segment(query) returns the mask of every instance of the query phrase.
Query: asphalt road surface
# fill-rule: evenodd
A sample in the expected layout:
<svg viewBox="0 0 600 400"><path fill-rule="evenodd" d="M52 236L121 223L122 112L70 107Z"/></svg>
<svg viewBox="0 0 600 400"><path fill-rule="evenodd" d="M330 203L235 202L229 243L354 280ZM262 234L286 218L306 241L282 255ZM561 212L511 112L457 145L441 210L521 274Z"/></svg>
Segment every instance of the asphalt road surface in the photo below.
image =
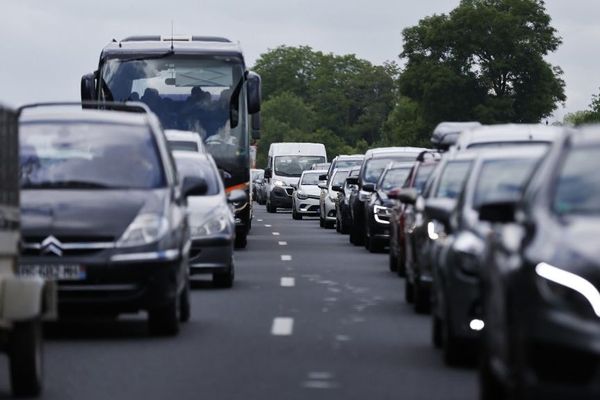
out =
<svg viewBox="0 0 600 400"><path fill-rule="evenodd" d="M463 400L477 398L477 379L474 369L451 369L444 366L439 353L430 345L430 316L418 316L404 303L403 281L387 271L387 254L369 254L364 248L351 246L347 236L319 228L317 219L292 220L290 213L267 214L262 206L255 206L256 211L247 249L236 253L236 282L233 289L213 289L206 276L195 282L193 294L193 317L175 338L155 338L147 334L144 316L126 316L116 321L73 322L46 325L44 399L286 399L386 399ZM3 361L0 377L0 397L9 397L8 365Z"/></svg>

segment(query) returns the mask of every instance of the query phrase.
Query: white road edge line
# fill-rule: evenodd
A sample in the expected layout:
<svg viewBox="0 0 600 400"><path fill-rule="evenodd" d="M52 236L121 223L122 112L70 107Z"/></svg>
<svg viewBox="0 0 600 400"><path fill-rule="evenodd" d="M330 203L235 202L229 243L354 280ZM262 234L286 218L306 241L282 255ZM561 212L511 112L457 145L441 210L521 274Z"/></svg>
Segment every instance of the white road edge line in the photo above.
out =
<svg viewBox="0 0 600 400"><path fill-rule="evenodd" d="M287 246L287 241L280 241L277 243L281 246Z"/></svg>
<svg viewBox="0 0 600 400"><path fill-rule="evenodd" d="M280 283L282 287L294 287L295 285L295 278L293 277L281 277Z"/></svg>
<svg viewBox="0 0 600 400"><path fill-rule="evenodd" d="M293 331L294 319L287 317L276 317L273 321L271 329L271 334L277 336L287 336L291 335Z"/></svg>
<svg viewBox="0 0 600 400"><path fill-rule="evenodd" d="M292 260L292 256L290 255L281 255L281 260L284 261L290 261Z"/></svg>

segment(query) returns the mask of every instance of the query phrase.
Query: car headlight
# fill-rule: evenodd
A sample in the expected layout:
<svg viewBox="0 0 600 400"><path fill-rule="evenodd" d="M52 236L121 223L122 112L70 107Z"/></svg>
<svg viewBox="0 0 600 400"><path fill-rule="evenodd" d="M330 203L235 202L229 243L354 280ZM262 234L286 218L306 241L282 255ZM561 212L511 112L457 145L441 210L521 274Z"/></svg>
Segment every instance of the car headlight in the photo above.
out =
<svg viewBox="0 0 600 400"><path fill-rule="evenodd" d="M372 193L370 192L368 192L361 190L359 192L359 200L363 202L365 202L369 201L370 198Z"/></svg>
<svg viewBox="0 0 600 400"><path fill-rule="evenodd" d="M390 223L389 219L390 219L391 212L389 208L384 206L376 205L375 205L373 209L374 211L374 215L375 221L381 224L388 224Z"/></svg>
<svg viewBox="0 0 600 400"><path fill-rule="evenodd" d="M130 224L117 242L117 247L129 247L145 245L156 242L164 236L169 231L169 224L167 219L162 216L154 214L142 214L137 216L131 224Z"/></svg>
<svg viewBox="0 0 600 400"><path fill-rule="evenodd" d="M286 186L285 182L284 182L280 180L273 180L273 185L276 186L281 187Z"/></svg>
<svg viewBox="0 0 600 400"><path fill-rule="evenodd" d="M228 223L230 219L230 214L228 210L221 210L209 217L209 219L205 219L201 221L197 221L192 217L190 220L190 228L192 237L201 237L210 236L226 232L228 228Z"/></svg>
<svg viewBox="0 0 600 400"><path fill-rule="evenodd" d="M437 240L441 238L445 238L446 237L445 230L443 224L440 223L436 221L429 221L427 225L427 230L428 236L430 240Z"/></svg>
<svg viewBox="0 0 600 400"><path fill-rule="evenodd" d="M298 199L301 200L305 200L309 197L302 191L297 191L296 194Z"/></svg>
<svg viewBox="0 0 600 400"><path fill-rule="evenodd" d="M583 303L584 298L598 318L600 316L600 293L596 287L590 282L584 278L580 276L565 270L543 262L534 267L537 275L545 280L554 284L546 286L554 295L571 304L576 305Z"/></svg>

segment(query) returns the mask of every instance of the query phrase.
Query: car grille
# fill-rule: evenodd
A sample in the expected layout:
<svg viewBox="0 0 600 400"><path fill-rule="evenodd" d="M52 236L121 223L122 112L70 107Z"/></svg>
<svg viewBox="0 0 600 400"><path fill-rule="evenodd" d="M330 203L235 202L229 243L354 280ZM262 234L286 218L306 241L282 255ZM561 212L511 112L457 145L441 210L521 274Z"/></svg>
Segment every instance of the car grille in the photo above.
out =
<svg viewBox="0 0 600 400"><path fill-rule="evenodd" d="M115 242L113 237L105 236L93 236L89 237L83 236L26 236L22 238L21 256L77 256L88 255L115 247Z"/></svg>
<svg viewBox="0 0 600 400"><path fill-rule="evenodd" d="M292 196L294 189L292 188L285 188L285 190L288 196Z"/></svg>
<svg viewBox="0 0 600 400"><path fill-rule="evenodd" d="M316 195L308 195L307 197L311 199L313 199L320 200L320 196Z"/></svg>

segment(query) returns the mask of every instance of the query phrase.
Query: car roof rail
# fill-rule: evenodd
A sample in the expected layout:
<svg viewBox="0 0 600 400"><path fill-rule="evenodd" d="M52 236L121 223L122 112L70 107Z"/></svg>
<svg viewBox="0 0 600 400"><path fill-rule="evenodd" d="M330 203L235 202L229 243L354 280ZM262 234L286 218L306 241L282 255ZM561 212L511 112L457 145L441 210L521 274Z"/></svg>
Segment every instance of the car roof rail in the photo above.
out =
<svg viewBox="0 0 600 400"><path fill-rule="evenodd" d="M151 114L152 112L146 104L141 102L125 102L103 101L91 101L83 101L75 102L77 101L51 102L42 102L27 104L18 108L18 114L21 114L23 110L47 107L59 107L80 106L85 109L93 109L114 111L118 111L138 113Z"/></svg>
<svg viewBox="0 0 600 400"><path fill-rule="evenodd" d="M439 151L437 150L425 150L418 154L416 161L420 162L431 161L435 161L440 159L441 155ZM430 156L429 158L426 156Z"/></svg>

